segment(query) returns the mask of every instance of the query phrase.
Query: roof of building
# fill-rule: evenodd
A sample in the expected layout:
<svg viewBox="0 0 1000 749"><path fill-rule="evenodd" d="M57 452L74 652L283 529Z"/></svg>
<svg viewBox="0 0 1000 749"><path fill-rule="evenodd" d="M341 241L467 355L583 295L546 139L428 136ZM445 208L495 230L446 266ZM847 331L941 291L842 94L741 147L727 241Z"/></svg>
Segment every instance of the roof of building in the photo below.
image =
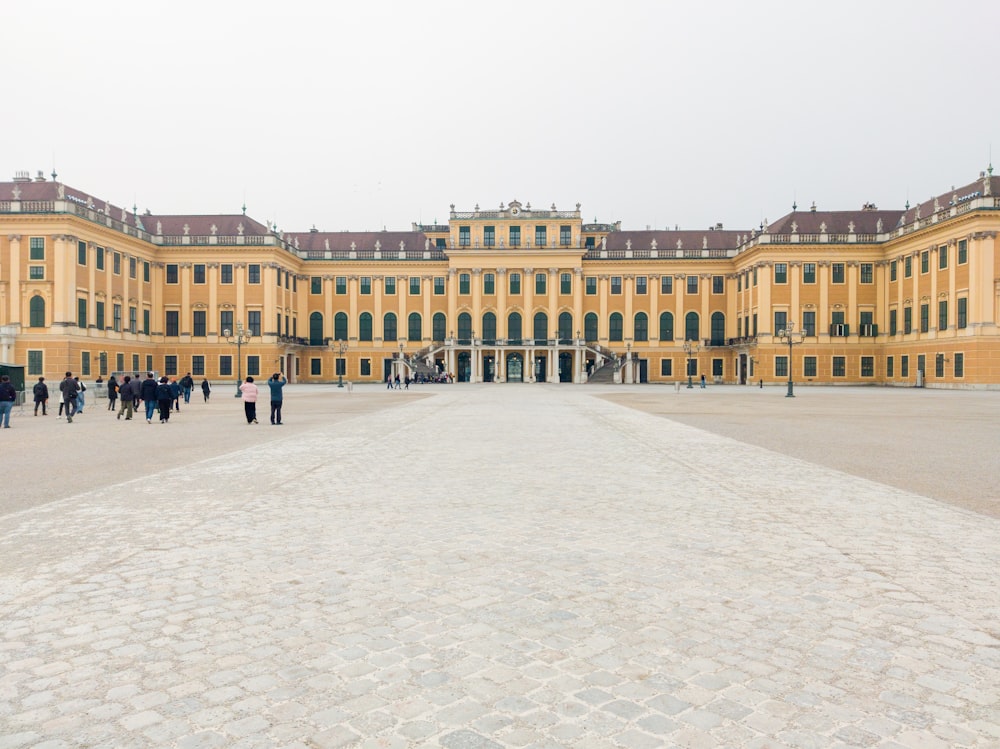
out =
<svg viewBox="0 0 1000 749"><path fill-rule="evenodd" d="M749 230L742 231L718 229L698 230L677 230L614 231L607 235L606 247L610 250L674 250L683 249L734 250L740 245L741 238L749 234Z"/></svg>
<svg viewBox="0 0 1000 749"><path fill-rule="evenodd" d="M283 237L297 249L306 252L362 250L366 251L379 249L387 252L403 250L412 251L422 251L426 248L435 249L433 244L424 232L414 231L324 232L311 231L288 233Z"/></svg>

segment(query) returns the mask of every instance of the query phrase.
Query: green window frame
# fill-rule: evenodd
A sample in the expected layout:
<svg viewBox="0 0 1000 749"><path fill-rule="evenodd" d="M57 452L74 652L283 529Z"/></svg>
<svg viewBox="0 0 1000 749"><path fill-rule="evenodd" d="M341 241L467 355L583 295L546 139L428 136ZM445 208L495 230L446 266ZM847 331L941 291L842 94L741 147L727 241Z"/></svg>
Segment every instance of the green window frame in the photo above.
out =
<svg viewBox="0 0 1000 749"><path fill-rule="evenodd" d="M421 280L419 276L410 276L408 279L408 292L410 296L419 296L421 292Z"/></svg>
<svg viewBox="0 0 1000 749"><path fill-rule="evenodd" d="M860 264L860 284L874 284L874 264L872 263L865 262Z"/></svg>
<svg viewBox="0 0 1000 749"><path fill-rule="evenodd" d="M898 264L896 260L892 260L890 263L890 281L894 283L897 279L898 268Z"/></svg>
<svg viewBox="0 0 1000 749"><path fill-rule="evenodd" d="M787 284L787 263L774 263L774 280L775 284Z"/></svg>
<svg viewBox="0 0 1000 749"><path fill-rule="evenodd" d="M105 249L102 247L95 247L95 268L100 271L105 270Z"/></svg>
<svg viewBox="0 0 1000 749"><path fill-rule="evenodd" d="M483 295L495 295L495 289L496 277L494 273L483 273Z"/></svg>
<svg viewBox="0 0 1000 749"><path fill-rule="evenodd" d="M938 321L937 330L942 331L947 330L948 324L948 300L941 300L938 304Z"/></svg>
<svg viewBox="0 0 1000 749"><path fill-rule="evenodd" d="M861 377L866 378L874 377L874 356L862 356L860 365L861 369Z"/></svg>
<svg viewBox="0 0 1000 749"><path fill-rule="evenodd" d="M960 352L956 352L953 356L954 364L954 378L964 378L964 353Z"/></svg>
<svg viewBox="0 0 1000 749"><path fill-rule="evenodd" d="M816 263L809 263L803 263L803 284L816 284Z"/></svg>
<svg viewBox="0 0 1000 749"><path fill-rule="evenodd" d="M958 254L957 261L959 265L968 263L968 244L967 240L963 239L958 241Z"/></svg>
<svg viewBox="0 0 1000 749"><path fill-rule="evenodd" d="M433 294L436 296L440 296L445 295L445 290L446 286L444 277L436 276L433 279Z"/></svg>
<svg viewBox="0 0 1000 749"><path fill-rule="evenodd" d="M248 284L256 285L261 283L261 268L260 264L249 264L247 268L248 272Z"/></svg>
<svg viewBox="0 0 1000 749"><path fill-rule="evenodd" d="M930 305L927 303L921 303L919 312L920 316L920 332L925 333L929 332L929 309Z"/></svg>
<svg viewBox="0 0 1000 749"><path fill-rule="evenodd" d="M959 329L965 329L968 324L968 316L967 312L968 304L968 299L964 297L957 298L957 306L956 327Z"/></svg>
<svg viewBox="0 0 1000 749"><path fill-rule="evenodd" d="M521 274L517 272L512 272L508 274L509 286L508 293L512 295L519 295L521 292Z"/></svg>
<svg viewBox="0 0 1000 749"><path fill-rule="evenodd" d="M788 357L784 355L775 356L775 377L788 377Z"/></svg>
<svg viewBox="0 0 1000 749"><path fill-rule="evenodd" d="M45 276L45 266L35 265L29 265L29 280L44 280Z"/></svg>
<svg viewBox="0 0 1000 749"><path fill-rule="evenodd" d="M387 295L396 295L396 276L387 276L383 278L384 293Z"/></svg>
<svg viewBox="0 0 1000 749"><path fill-rule="evenodd" d="M832 359L832 377L846 377L846 357L842 356L834 356Z"/></svg>
<svg viewBox="0 0 1000 749"><path fill-rule="evenodd" d="M912 278L912 256L907 255L904 259L904 278Z"/></svg>
<svg viewBox="0 0 1000 749"><path fill-rule="evenodd" d="M660 293L666 295L673 294L673 275L662 275L660 281Z"/></svg>
<svg viewBox="0 0 1000 749"><path fill-rule="evenodd" d="M29 260L36 261L41 261L45 260L45 237L29 237Z"/></svg>
<svg viewBox="0 0 1000 749"><path fill-rule="evenodd" d="M565 295L572 295L572 274L568 273L562 273L560 276L560 294Z"/></svg>
<svg viewBox="0 0 1000 749"><path fill-rule="evenodd" d="M44 371L43 360L43 351L39 350L29 350L27 353L27 374L29 375L42 376Z"/></svg>
<svg viewBox="0 0 1000 749"><path fill-rule="evenodd" d="M925 274L929 272L929 250L924 250L920 252L920 273Z"/></svg>
<svg viewBox="0 0 1000 749"><path fill-rule="evenodd" d="M179 283L179 264L171 263L165 266L165 283L171 285L175 285ZM120 255L116 252L116 257L118 260L116 274L120 272Z"/></svg>
<svg viewBox="0 0 1000 749"><path fill-rule="evenodd" d="M597 296L597 278L593 276L589 276L585 278L585 295L590 296Z"/></svg>
<svg viewBox="0 0 1000 749"><path fill-rule="evenodd" d="M542 247L546 246L547 242L547 232L545 226L535 226L535 245L538 247Z"/></svg>
<svg viewBox="0 0 1000 749"><path fill-rule="evenodd" d="M495 226L483 226L483 239L484 247L494 247L496 244L496 237Z"/></svg>
<svg viewBox="0 0 1000 749"><path fill-rule="evenodd" d="M833 284L841 284L845 283L845 263L831 263L831 279Z"/></svg>
<svg viewBox="0 0 1000 749"><path fill-rule="evenodd" d="M347 295L347 276L336 276L335 279L335 295Z"/></svg>
<svg viewBox="0 0 1000 749"><path fill-rule="evenodd" d="M322 277L318 276L310 276L310 295L322 295Z"/></svg>
<svg viewBox="0 0 1000 749"><path fill-rule="evenodd" d="M673 371L672 363L672 359L666 358L660 359L660 375L664 377L668 377L672 376L672 369Z"/></svg>
<svg viewBox="0 0 1000 749"><path fill-rule="evenodd" d="M686 278L686 293L690 295L694 295L698 294L698 276L693 274L688 274Z"/></svg>
<svg viewBox="0 0 1000 749"><path fill-rule="evenodd" d="M803 356L803 377L817 377L817 356Z"/></svg>
<svg viewBox="0 0 1000 749"><path fill-rule="evenodd" d="M77 263L82 266L87 266L87 243L84 241L78 241L78 252Z"/></svg>
<svg viewBox="0 0 1000 749"><path fill-rule="evenodd" d="M467 273L459 273L459 294L464 295L469 295L471 292L471 276Z"/></svg>
<svg viewBox="0 0 1000 749"><path fill-rule="evenodd" d="M571 227L568 225L561 225L560 228L560 246L567 247L571 245Z"/></svg>
<svg viewBox="0 0 1000 749"><path fill-rule="evenodd" d="M105 318L105 302L99 300L95 302L95 325L97 329L103 331L105 328L106 323Z"/></svg>
<svg viewBox="0 0 1000 749"><path fill-rule="evenodd" d="M909 375L909 355L902 355L900 358L900 378L907 378Z"/></svg>
<svg viewBox="0 0 1000 749"><path fill-rule="evenodd" d="M459 247L467 247L471 246L471 226L459 226Z"/></svg>
<svg viewBox="0 0 1000 749"><path fill-rule="evenodd" d="M371 295L372 291L372 280L370 276L361 276L359 280L359 293L362 295Z"/></svg>
<svg viewBox="0 0 1000 749"><path fill-rule="evenodd" d="M78 298L77 313L77 326L82 329L87 329L88 307L88 302L86 298Z"/></svg>
<svg viewBox="0 0 1000 749"><path fill-rule="evenodd" d="M232 284L234 281L233 265L230 263L224 263L220 265L220 283L227 285Z"/></svg>
<svg viewBox="0 0 1000 749"><path fill-rule="evenodd" d="M943 245L938 247L938 266L939 270L947 269L948 265L948 249L947 245Z"/></svg>
<svg viewBox="0 0 1000 749"><path fill-rule="evenodd" d="M510 247L519 247L521 243L521 226L509 226L508 237Z"/></svg>
<svg viewBox="0 0 1000 749"><path fill-rule="evenodd" d="M535 273L535 294L544 295L547 293L547 277L545 273Z"/></svg>
<svg viewBox="0 0 1000 749"><path fill-rule="evenodd" d="M894 370L894 357L889 355L886 359L886 378L891 379L895 377Z"/></svg>

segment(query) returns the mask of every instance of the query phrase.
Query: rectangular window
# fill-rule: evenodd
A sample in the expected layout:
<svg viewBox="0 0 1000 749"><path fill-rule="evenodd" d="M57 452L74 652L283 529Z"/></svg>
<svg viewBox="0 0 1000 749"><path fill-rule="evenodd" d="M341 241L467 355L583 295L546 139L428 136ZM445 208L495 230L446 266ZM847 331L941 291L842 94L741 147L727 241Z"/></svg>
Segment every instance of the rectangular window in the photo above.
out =
<svg viewBox="0 0 1000 749"><path fill-rule="evenodd" d="M175 337L179 335L179 310L167 310L165 313L165 335Z"/></svg>
<svg viewBox="0 0 1000 749"><path fill-rule="evenodd" d="M322 295L322 277L316 276L311 276L310 279L310 294L315 295Z"/></svg>
<svg viewBox="0 0 1000 749"><path fill-rule="evenodd" d="M176 375L178 370L178 363L176 355L166 355L164 358L164 375Z"/></svg>
<svg viewBox="0 0 1000 749"><path fill-rule="evenodd" d="M248 284L261 284L261 268L260 264L248 264Z"/></svg>
<svg viewBox="0 0 1000 749"><path fill-rule="evenodd" d="M564 225L560 227L560 246L566 247L570 246L571 242L571 226Z"/></svg>
<svg viewBox="0 0 1000 749"><path fill-rule="evenodd" d="M957 261L959 265L967 263L968 259L968 253L967 240L958 240L958 256Z"/></svg>
<svg viewBox="0 0 1000 749"><path fill-rule="evenodd" d="M148 371L153 371L153 355L146 355L145 359L146 363L145 370ZM138 359L138 354L133 355L133 363L137 365ZM136 366L133 366L133 371L138 371L140 367Z"/></svg>
<svg viewBox="0 0 1000 749"><path fill-rule="evenodd" d="M194 264L193 269L193 284L206 284L206 265L200 263L198 264Z"/></svg>
<svg viewBox="0 0 1000 749"><path fill-rule="evenodd" d="M45 237L30 237L29 242L29 260L36 261L40 261L45 259Z"/></svg>
<svg viewBox="0 0 1000 749"><path fill-rule="evenodd" d="M335 358L335 375L339 376L343 376L347 374L346 369L346 359L341 357Z"/></svg>
<svg viewBox="0 0 1000 749"><path fill-rule="evenodd" d="M495 226L483 226L483 239L485 247L494 247L496 243L495 234Z"/></svg>
<svg viewBox="0 0 1000 749"><path fill-rule="evenodd" d="M467 247L471 246L471 233L470 226L459 226L459 247Z"/></svg>
<svg viewBox="0 0 1000 749"><path fill-rule="evenodd" d="M129 321L128 332L135 334L137 331L137 308L134 306L129 306Z"/></svg>
<svg viewBox="0 0 1000 749"><path fill-rule="evenodd" d="M234 279L233 270L233 264L220 264L220 283L225 284L232 284Z"/></svg>
<svg viewBox="0 0 1000 749"><path fill-rule="evenodd" d="M775 284L787 284L787 263L774 263L774 280Z"/></svg>
<svg viewBox="0 0 1000 749"><path fill-rule="evenodd" d="M667 275L662 275L660 281L660 294L673 294L673 276Z"/></svg>
<svg viewBox="0 0 1000 749"><path fill-rule="evenodd" d="M179 284L179 266L176 264L166 264L166 284Z"/></svg>
<svg viewBox="0 0 1000 749"><path fill-rule="evenodd" d="M839 284L845 283L845 263L832 263L831 267L832 269L832 283Z"/></svg>
<svg viewBox="0 0 1000 749"><path fill-rule="evenodd" d="M758 274L757 267L752 268L752 284L755 288L756 287L758 282Z"/></svg>
<svg viewBox="0 0 1000 749"><path fill-rule="evenodd" d="M416 276L411 276L408 280L409 295L420 295L420 277Z"/></svg>
<svg viewBox="0 0 1000 749"><path fill-rule="evenodd" d="M138 262L136 257L130 255L129 260L129 278L133 280L137 278L137 272Z"/></svg>
<svg viewBox="0 0 1000 749"><path fill-rule="evenodd" d="M903 330L904 334L910 334L912 331L912 307L906 306L908 307L904 307L904 315Z"/></svg>
<svg viewBox="0 0 1000 749"><path fill-rule="evenodd" d="M897 310L892 308L889 312L889 335L894 337L897 333L898 324L897 323Z"/></svg>
<svg viewBox="0 0 1000 749"><path fill-rule="evenodd" d="M954 361L954 377L959 378L964 377L964 353L956 353L953 355Z"/></svg>
<svg viewBox="0 0 1000 749"><path fill-rule="evenodd" d="M943 353L938 353L935 357L935 376L938 378L943 378L945 375L945 357Z"/></svg>
<svg viewBox="0 0 1000 749"><path fill-rule="evenodd" d="M948 324L948 303L945 299L938 303L939 308L938 311L938 330L941 331L947 330Z"/></svg>
<svg viewBox="0 0 1000 749"><path fill-rule="evenodd" d="M802 331L805 336L816 336L816 313L813 311L803 311L803 318Z"/></svg>
<svg viewBox="0 0 1000 749"><path fill-rule="evenodd" d="M870 356L861 356L861 377L874 377L874 357Z"/></svg>
<svg viewBox="0 0 1000 749"><path fill-rule="evenodd" d="M724 294L724 277L721 275L712 275L712 294Z"/></svg>
<svg viewBox="0 0 1000 749"><path fill-rule="evenodd" d="M232 355L221 355L219 358L219 372L221 376L230 376L233 374L232 361Z"/></svg>
<svg viewBox="0 0 1000 749"><path fill-rule="evenodd" d="M698 293L698 277L690 273L686 278L686 293L694 295Z"/></svg>
<svg viewBox="0 0 1000 749"><path fill-rule="evenodd" d="M590 276L585 278L585 295L597 295L597 277Z"/></svg>
<svg viewBox="0 0 1000 749"><path fill-rule="evenodd" d="M81 354L81 376L89 376L91 373L91 361L90 352L84 350Z"/></svg>
<svg viewBox="0 0 1000 749"><path fill-rule="evenodd" d="M925 250L920 252L920 273L925 274L929 272L929 250Z"/></svg>
<svg viewBox="0 0 1000 749"><path fill-rule="evenodd" d="M834 377L846 377L846 357L842 356L834 356L832 362L832 373Z"/></svg>
<svg viewBox="0 0 1000 749"><path fill-rule="evenodd" d="M509 286L508 293L512 295L517 295L521 293L521 274L516 272L511 272L509 275Z"/></svg>
<svg viewBox="0 0 1000 749"><path fill-rule="evenodd" d="M912 256L906 256L904 259L904 278L908 278L912 277Z"/></svg>
<svg viewBox="0 0 1000 749"><path fill-rule="evenodd" d="M261 310L251 310L247 312L248 318L248 331L251 336L261 336Z"/></svg>
<svg viewBox="0 0 1000 749"><path fill-rule="evenodd" d="M957 300L957 319L956 321L958 329L966 329L968 322L967 309L968 303L968 299L963 297Z"/></svg>
<svg viewBox="0 0 1000 749"><path fill-rule="evenodd" d="M151 319L151 309L143 309L143 326L142 333L145 335L149 335L150 331Z"/></svg>
<svg viewBox="0 0 1000 749"><path fill-rule="evenodd" d="M27 363L28 375L32 375L43 376L43 352L40 350L29 350L27 353Z"/></svg>
<svg viewBox="0 0 1000 749"><path fill-rule="evenodd" d="M96 269L101 271L105 270L105 249L101 247L95 247L95 265Z"/></svg>
<svg viewBox="0 0 1000 749"><path fill-rule="evenodd" d="M909 358L906 354L900 357L901 363L901 377L906 379L909 375Z"/></svg>
<svg viewBox="0 0 1000 749"><path fill-rule="evenodd" d="M535 294L544 295L547 293L547 278L545 273L535 273Z"/></svg>
<svg viewBox="0 0 1000 749"><path fill-rule="evenodd" d="M521 226L509 226L509 246L514 247L518 247L521 243Z"/></svg>
<svg viewBox="0 0 1000 749"><path fill-rule="evenodd" d="M433 277L433 295L445 295L445 277Z"/></svg>
<svg viewBox="0 0 1000 749"><path fill-rule="evenodd" d="M335 294L340 295L347 295L347 276L337 276L335 279Z"/></svg>
<svg viewBox="0 0 1000 749"><path fill-rule="evenodd" d="M569 273L562 273L560 276L560 294L565 295L572 295L572 275Z"/></svg>
<svg viewBox="0 0 1000 749"><path fill-rule="evenodd" d="M220 331L223 335L227 335L226 331L228 331L230 335L235 329L233 322L234 318L234 314L232 310L224 310L220 312Z"/></svg>
<svg viewBox="0 0 1000 749"><path fill-rule="evenodd" d="M535 245L540 247L544 247L547 243L546 226L535 226Z"/></svg>
<svg viewBox="0 0 1000 749"><path fill-rule="evenodd" d="M860 283L865 284L872 284L874 281L874 263L860 263Z"/></svg>
<svg viewBox="0 0 1000 749"><path fill-rule="evenodd" d="M939 269L947 269L948 265L948 247L945 245L943 245L938 248Z"/></svg>
<svg viewBox="0 0 1000 749"><path fill-rule="evenodd" d="M483 291L484 295L495 295L495 273L483 273Z"/></svg>
<svg viewBox="0 0 1000 749"><path fill-rule="evenodd" d="M322 374L321 365L321 358L310 358L310 374L313 376L318 376Z"/></svg>
<svg viewBox="0 0 1000 749"><path fill-rule="evenodd" d="M712 373L714 377L722 377L724 372L723 359L719 358L712 358Z"/></svg>
<svg viewBox="0 0 1000 749"><path fill-rule="evenodd" d="M113 275L121 275L121 262L122 256L120 252L115 251L112 256L113 260Z"/></svg>
<svg viewBox="0 0 1000 749"><path fill-rule="evenodd" d="M889 355L886 359L886 377L890 379L894 377L894 357Z"/></svg>
<svg viewBox="0 0 1000 749"><path fill-rule="evenodd" d="M260 375L260 359L259 355L251 355L247 357L247 375L256 377Z"/></svg>
<svg viewBox="0 0 1000 749"><path fill-rule="evenodd" d="M622 276L611 276L610 281L610 293L613 295L621 295L622 291Z"/></svg>
<svg viewBox="0 0 1000 749"><path fill-rule="evenodd" d="M45 274L44 275L45 266L31 265L33 266L29 266L29 280L44 280Z"/></svg>
<svg viewBox="0 0 1000 749"><path fill-rule="evenodd" d="M920 333L926 333L929 331L929 303L924 303L920 305Z"/></svg>
<svg viewBox="0 0 1000 749"><path fill-rule="evenodd" d="M191 372L193 376L201 376L205 375L205 355L192 355Z"/></svg>
<svg viewBox="0 0 1000 749"><path fill-rule="evenodd" d="M459 276L459 294L466 295L470 294L471 290L471 276L467 273L461 273Z"/></svg>
<svg viewBox="0 0 1000 749"><path fill-rule="evenodd" d="M207 312L204 310L195 310L193 313L193 328L192 332L194 336L203 337L207 335Z"/></svg>
<svg viewBox="0 0 1000 749"><path fill-rule="evenodd" d="M396 295L396 276L386 276L384 279L384 291L386 295Z"/></svg>
<svg viewBox="0 0 1000 749"><path fill-rule="evenodd" d="M775 377L788 377L788 356L775 356Z"/></svg>
<svg viewBox="0 0 1000 749"><path fill-rule="evenodd" d="M367 276L360 276L360 295L371 295L372 291L372 281L371 277Z"/></svg>
<svg viewBox="0 0 1000 749"><path fill-rule="evenodd" d="M898 264L896 260L892 260L890 263L890 281L893 282L897 280Z"/></svg>
<svg viewBox="0 0 1000 749"><path fill-rule="evenodd" d="M102 301L96 301L95 306L95 325L98 330L104 330L106 325L105 314L105 303Z"/></svg>
<svg viewBox="0 0 1000 749"><path fill-rule="evenodd" d="M661 376L667 377L672 376L672 359L660 359L660 372Z"/></svg>
<svg viewBox="0 0 1000 749"><path fill-rule="evenodd" d="M143 261L143 280L146 284L150 282L150 263L147 261Z"/></svg>
<svg viewBox="0 0 1000 749"><path fill-rule="evenodd" d="M83 266L87 266L87 246L86 242L82 241L78 241L78 256L77 261L79 265Z"/></svg>
<svg viewBox="0 0 1000 749"><path fill-rule="evenodd" d="M774 311L774 323L773 334L776 335L787 328L787 311Z"/></svg>
<svg viewBox="0 0 1000 749"><path fill-rule="evenodd" d="M80 298L78 301L77 318L77 324L79 328L86 329L87 325L87 310L88 304L86 298Z"/></svg>
<svg viewBox="0 0 1000 749"><path fill-rule="evenodd" d="M647 283L647 276L637 276L635 280L635 291L636 295L646 295L648 290Z"/></svg>
<svg viewBox="0 0 1000 749"><path fill-rule="evenodd" d="M817 356L805 356L803 359L803 377L817 377Z"/></svg>
<svg viewBox="0 0 1000 749"><path fill-rule="evenodd" d="M113 304L113 330L116 332L122 332L122 305L117 303Z"/></svg>

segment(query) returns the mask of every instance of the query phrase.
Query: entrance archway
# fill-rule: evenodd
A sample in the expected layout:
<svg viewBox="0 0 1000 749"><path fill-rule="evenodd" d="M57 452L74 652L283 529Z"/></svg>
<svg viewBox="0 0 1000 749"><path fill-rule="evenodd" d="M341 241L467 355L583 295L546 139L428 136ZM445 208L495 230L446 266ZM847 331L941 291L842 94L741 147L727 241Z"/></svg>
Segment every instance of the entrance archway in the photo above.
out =
<svg viewBox="0 0 1000 749"><path fill-rule="evenodd" d="M572 382L573 372L573 354L570 352L564 351L559 353L559 382Z"/></svg>
<svg viewBox="0 0 1000 749"><path fill-rule="evenodd" d="M470 353L466 351L458 352L457 361L457 382L469 382L471 378L471 357Z"/></svg>
<svg viewBox="0 0 1000 749"><path fill-rule="evenodd" d="M522 355L514 353L507 356L506 363L506 382L523 382L523 369L524 361Z"/></svg>

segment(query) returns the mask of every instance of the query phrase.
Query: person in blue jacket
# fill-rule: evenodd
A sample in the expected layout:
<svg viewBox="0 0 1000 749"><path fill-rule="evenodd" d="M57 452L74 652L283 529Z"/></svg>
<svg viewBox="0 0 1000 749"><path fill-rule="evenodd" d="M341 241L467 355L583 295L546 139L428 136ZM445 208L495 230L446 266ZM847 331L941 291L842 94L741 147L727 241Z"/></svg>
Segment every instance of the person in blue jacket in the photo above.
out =
<svg viewBox="0 0 1000 749"><path fill-rule="evenodd" d="M282 373L276 371L268 381L268 385L270 390L270 421L271 425L282 425L282 417L281 413L283 400L283 388L287 381Z"/></svg>

